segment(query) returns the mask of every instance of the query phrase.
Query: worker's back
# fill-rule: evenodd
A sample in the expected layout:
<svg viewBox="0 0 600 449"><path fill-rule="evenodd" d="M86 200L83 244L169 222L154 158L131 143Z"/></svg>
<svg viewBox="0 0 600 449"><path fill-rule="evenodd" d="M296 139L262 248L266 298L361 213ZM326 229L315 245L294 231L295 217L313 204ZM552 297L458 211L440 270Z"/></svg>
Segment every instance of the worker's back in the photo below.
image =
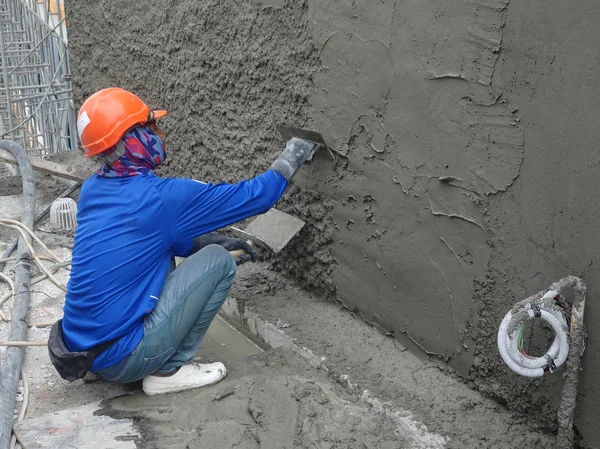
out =
<svg viewBox="0 0 600 449"><path fill-rule="evenodd" d="M121 336L126 335L117 345L95 359L94 369L101 369L114 363L110 352L120 353L127 347L133 350L143 335L143 317L153 309L161 292L173 253L169 222L172 217L167 213L157 186L164 181L152 175L118 178L105 178L94 176L84 183L79 201L78 224L73 252L72 270L65 303L63 327L66 343L72 351L86 349Z"/></svg>

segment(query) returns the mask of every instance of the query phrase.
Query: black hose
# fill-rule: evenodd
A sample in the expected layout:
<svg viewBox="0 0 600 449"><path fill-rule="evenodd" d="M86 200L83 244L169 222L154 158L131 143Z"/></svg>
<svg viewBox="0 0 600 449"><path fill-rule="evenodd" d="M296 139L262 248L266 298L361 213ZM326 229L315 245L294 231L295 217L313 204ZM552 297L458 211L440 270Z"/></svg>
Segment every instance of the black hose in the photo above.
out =
<svg viewBox="0 0 600 449"><path fill-rule="evenodd" d="M12 435L14 409L19 378L25 351L25 347L7 347L0 375L0 449L9 449ZM17 249L17 259L15 267L15 293L13 304L9 340L25 340L27 336L27 329L26 319L29 305L30 293L29 289L30 277L30 254L27 246L21 235ZM0 140L0 148L11 152L17 161L22 178L23 190L23 205L21 222L30 229L33 229L35 212L35 186L32 167L26 152L21 146L6 140Z"/></svg>
<svg viewBox="0 0 600 449"><path fill-rule="evenodd" d="M15 249L16 249L19 238L15 238L7 248L2 256L3 259L9 258ZM82 184L78 183L70 187L59 196L56 199L66 198L80 188ZM34 222L34 226L36 225L50 212L52 204L50 204L36 216ZM4 270L5 262L0 262L0 271Z"/></svg>

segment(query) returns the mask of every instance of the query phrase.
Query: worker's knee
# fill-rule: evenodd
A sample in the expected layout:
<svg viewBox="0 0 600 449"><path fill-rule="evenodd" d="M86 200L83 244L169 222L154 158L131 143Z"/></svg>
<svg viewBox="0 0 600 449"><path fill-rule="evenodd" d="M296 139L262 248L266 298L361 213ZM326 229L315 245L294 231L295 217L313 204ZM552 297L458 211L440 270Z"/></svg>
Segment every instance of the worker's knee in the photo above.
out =
<svg viewBox="0 0 600 449"><path fill-rule="evenodd" d="M223 268L224 276L233 278L235 276L237 268L234 258L226 249L219 245L212 244L205 247L197 253L200 258L207 262L212 266L219 266Z"/></svg>

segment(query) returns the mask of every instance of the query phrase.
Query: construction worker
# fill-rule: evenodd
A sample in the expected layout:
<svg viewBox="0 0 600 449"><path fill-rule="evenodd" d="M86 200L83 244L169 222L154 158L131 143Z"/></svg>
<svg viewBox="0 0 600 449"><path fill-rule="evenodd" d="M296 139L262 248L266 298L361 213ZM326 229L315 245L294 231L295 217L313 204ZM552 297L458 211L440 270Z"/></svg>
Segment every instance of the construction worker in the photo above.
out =
<svg viewBox="0 0 600 449"><path fill-rule="evenodd" d="M86 100L79 111L77 125L85 157L98 157L104 163L97 172L83 183L78 205L78 223L73 251L71 277L68 285L64 308L64 317L51 331L49 349L52 362L63 377L71 381L83 377L88 370L109 381L127 383L143 379L143 391L150 395L186 390L216 383L225 377L227 368L220 362L204 364L192 362L194 355L209 326L228 295L236 273L236 264L256 259L257 253L243 240L219 235L213 231L268 210L279 200L291 179L315 149L315 145L300 139L292 139L266 172L249 181L232 184L207 184L188 179L160 178L153 172L166 158L163 136L156 121L168 113L163 110L152 111L138 96L119 88L109 88L97 92ZM246 253L235 261L229 251L243 249ZM175 255L186 258L176 269L174 265Z"/></svg>

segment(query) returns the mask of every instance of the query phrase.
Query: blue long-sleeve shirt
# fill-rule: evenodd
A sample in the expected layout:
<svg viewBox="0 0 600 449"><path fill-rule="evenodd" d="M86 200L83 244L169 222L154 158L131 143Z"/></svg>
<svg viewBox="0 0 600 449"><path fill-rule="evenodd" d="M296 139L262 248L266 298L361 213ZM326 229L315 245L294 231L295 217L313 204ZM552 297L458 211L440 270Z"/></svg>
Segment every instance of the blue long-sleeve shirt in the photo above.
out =
<svg viewBox="0 0 600 449"><path fill-rule="evenodd" d="M188 179L160 178L152 174L128 177L105 178L94 175L84 182L78 204L78 223L73 251L72 268L64 306L63 331L66 346L72 351L86 350L105 342L118 338L118 342L97 357L91 369L97 371L114 365L130 354L143 338L143 325L145 316L152 312L162 291L170 262L174 256L188 256L194 238L266 211L279 201L288 183L279 173L270 170L255 178L235 184L205 184Z"/></svg>

